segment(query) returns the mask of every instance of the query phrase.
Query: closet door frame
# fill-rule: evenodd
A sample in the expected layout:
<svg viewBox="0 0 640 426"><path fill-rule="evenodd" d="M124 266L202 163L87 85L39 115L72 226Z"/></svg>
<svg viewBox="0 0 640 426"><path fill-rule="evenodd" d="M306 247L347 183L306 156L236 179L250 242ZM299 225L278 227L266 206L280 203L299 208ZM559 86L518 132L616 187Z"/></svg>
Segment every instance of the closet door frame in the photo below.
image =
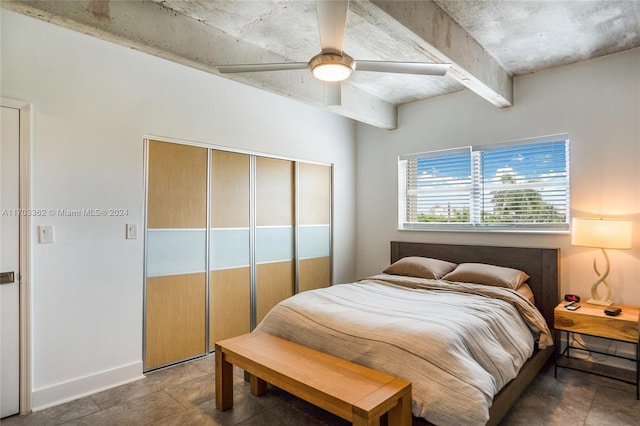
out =
<svg viewBox="0 0 640 426"><path fill-rule="evenodd" d="M192 359L198 358L213 351L215 345L210 340L210 317L212 313L210 307L210 295L211 209L211 154L213 150L249 155L250 161L250 229L249 233L250 285L250 314L251 331L257 326L257 322L256 233L256 160L259 157L290 161L294 163L294 213L293 232L294 294L299 293L299 271L300 267L299 250L299 187L299 163L322 165L330 168L329 225L329 285L333 285L333 243L334 233L333 229L334 215L333 209L334 203L334 166L331 164L263 153L192 141L145 134L144 139L144 221L143 310L143 336L142 347L143 371L147 372ZM147 352L146 338L147 316L148 243L149 173L149 146L151 141L156 141L203 148L207 149L207 191L206 198L207 202L205 262L206 291L205 298L205 333L203 337L205 342L205 353L192 357L149 368L146 366Z"/></svg>

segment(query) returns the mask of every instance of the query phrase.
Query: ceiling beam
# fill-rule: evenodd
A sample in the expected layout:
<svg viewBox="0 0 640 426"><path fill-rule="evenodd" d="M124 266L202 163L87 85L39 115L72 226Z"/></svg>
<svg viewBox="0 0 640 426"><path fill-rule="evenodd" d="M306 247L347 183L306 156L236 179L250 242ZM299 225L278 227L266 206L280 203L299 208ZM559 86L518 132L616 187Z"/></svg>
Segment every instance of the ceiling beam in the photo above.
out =
<svg viewBox="0 0 640 426"><path fill-rule="evenodd" d="M468 88L497 107L508 107L513 105L513 84L511 75L503 69L497 61L458 24L437 5L432 1L427 0L417 1L381 1L373 0L372 3L424 41L417 47L429 58L437 62L453 64L446 75L455 79Z"/></svg>
<svg viewBox="0 0 640 426"><path fill-rule="evenodd" d="M231 36L202 22L179 14L159 4L148 0L118 1L91 0L87 1L27 0L2 0L1 7L99 38L213 74L282 95L314 106L323 107L324 85L314 78L308 70L231 74L220 74L215 66L225 64L287 62L286 58ZM397 108L390 103L354 88L347 83L343 83L342 105L327 107L331 111L352 119L384 129L395 129L397 125Z"/></svg>

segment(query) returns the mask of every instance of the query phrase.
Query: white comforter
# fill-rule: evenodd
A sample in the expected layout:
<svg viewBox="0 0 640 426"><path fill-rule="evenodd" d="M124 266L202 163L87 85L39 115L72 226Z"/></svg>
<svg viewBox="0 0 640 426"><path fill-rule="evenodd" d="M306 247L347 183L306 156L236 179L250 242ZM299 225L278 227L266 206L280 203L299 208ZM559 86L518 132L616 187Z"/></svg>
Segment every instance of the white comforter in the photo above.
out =
<svg viewBox="0 0 640 426"><path fill-rule="evenodd" d="M531 304L511 290L491 288L487 296L487 286L381 275L357 283L336 285L325 289L303 292L284 301L272 309L258 327L261 331L412 381L412 413L438 425L481 425L487 422L493 396L508 382L516 376L521 366L533 352L536 336L540 336L540 347L550 344L550 333L540 314ZM524 321L520 311L529 309L528 304L534 311L524 313L531 325Z"/></svg>

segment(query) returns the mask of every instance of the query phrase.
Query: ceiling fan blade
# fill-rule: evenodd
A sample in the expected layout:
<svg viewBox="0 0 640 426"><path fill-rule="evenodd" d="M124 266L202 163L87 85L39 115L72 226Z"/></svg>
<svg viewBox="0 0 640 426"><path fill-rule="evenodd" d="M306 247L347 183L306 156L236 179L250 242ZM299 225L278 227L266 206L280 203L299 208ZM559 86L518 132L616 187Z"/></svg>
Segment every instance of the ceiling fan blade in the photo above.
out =
<svg viewBox="0 0 640 426"><path fill-rule="evenodd" d="M340 54L342 53L345 31L348 6L348 0L316 0L316 8L322 51Z"/></svg>
<svg viewBox="0 0 640 426"><path fill-rule="evenodd" d="M341 105L341 82L324 82L324 87L323 102L324 106L330 106Z"/></svg>
<svg viewBox="0 0 640 426"><path fill-rule="evenodd" d="M451 64L426 63L422 62L399 62L377 61L364 61L356 60L356 70L361 71L384 72L394 73L413 74L444 76L447 72Z"/></svg>
<svg viewBox="0 0 640 426"><path fill-rule="evenodd" d="M225 65L217 66L218 71L221 73L237 73L254 72L275 71L279 71L300 69L304 69L308 68L308 62L288 62L286 63L276 63L254 64L247 64Z"/></svg>

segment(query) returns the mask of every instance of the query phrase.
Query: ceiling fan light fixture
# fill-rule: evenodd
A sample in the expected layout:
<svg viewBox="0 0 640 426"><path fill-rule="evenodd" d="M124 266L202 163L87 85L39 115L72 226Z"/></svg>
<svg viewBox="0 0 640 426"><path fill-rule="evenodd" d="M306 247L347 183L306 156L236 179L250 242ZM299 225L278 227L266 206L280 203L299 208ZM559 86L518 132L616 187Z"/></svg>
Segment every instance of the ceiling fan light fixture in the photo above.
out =
<svg viewBox="0 0 640 426"><path fill-rule="evenodd" d="M336 82L346 80L352 74L355 69L355 61L349 56L345 54L325 53L320 53L312 58L309 62L309 69L316 78L322 81L331 82Z"/></svg>

